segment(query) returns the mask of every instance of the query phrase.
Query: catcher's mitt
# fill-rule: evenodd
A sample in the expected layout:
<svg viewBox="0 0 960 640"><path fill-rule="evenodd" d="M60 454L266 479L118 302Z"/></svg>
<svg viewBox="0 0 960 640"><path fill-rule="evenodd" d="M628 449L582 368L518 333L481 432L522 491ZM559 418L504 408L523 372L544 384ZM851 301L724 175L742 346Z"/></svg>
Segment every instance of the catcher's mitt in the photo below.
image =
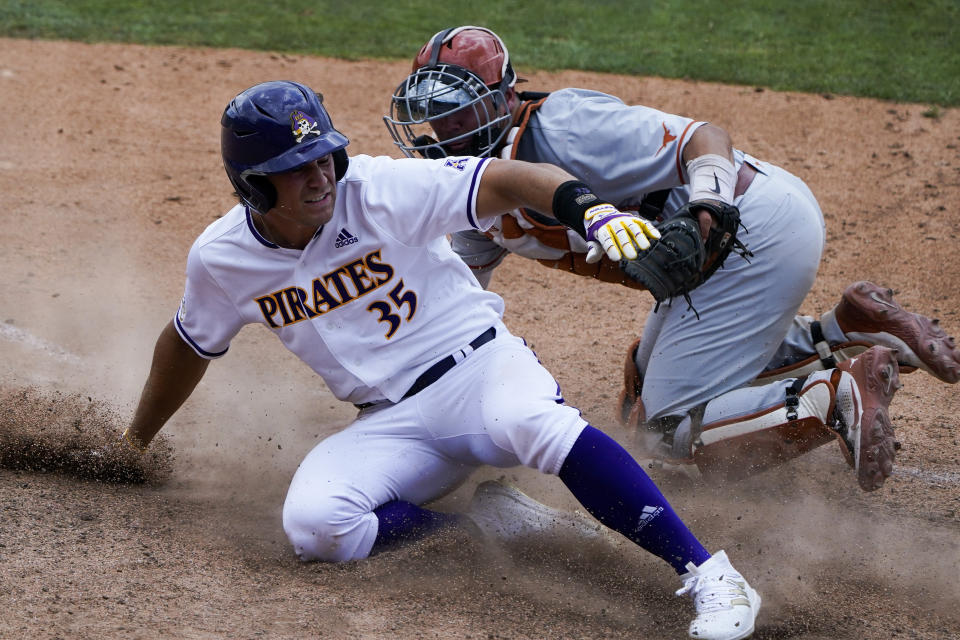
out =
<svg viewBox="0 0 960 640"><path fill-rule="evenodd" d="M683 296L689 302L689 292L704 282L722 265L729 254L733 251L746 258L752 255L736 237L740 222L739 210L732 205L703 200L688 203L679 209L675 215L657 227L661 236L650 247L634 260L621 260L620 267L629 278L642 284L649 290L659 304L676 296ZM715 222L705 243L701 235L697 213L698 209L707 209Z"/></svg>

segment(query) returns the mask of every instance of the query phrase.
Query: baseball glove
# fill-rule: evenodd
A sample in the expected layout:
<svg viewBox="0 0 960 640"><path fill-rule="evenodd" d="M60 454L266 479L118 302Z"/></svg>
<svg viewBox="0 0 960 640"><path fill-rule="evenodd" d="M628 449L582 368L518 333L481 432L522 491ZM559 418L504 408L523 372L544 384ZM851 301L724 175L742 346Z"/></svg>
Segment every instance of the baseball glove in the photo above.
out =
<svg viewBox="0 0 960 640"><path fill-rule="evenodd" d="M669 219L657 227L661 237L637 258L620 262L621 269L629 278L644 285L656 299L657 305L676 296L682 296L690 303L689 292L707 280L715 271L721 267L729 254L734 251L745 258L752 255L736 237L740 222L739 210L735 206L706 200L700 200L685 204ZM714 221L706 241L702 238L697 213L698 209L707 209Z"/></svg>

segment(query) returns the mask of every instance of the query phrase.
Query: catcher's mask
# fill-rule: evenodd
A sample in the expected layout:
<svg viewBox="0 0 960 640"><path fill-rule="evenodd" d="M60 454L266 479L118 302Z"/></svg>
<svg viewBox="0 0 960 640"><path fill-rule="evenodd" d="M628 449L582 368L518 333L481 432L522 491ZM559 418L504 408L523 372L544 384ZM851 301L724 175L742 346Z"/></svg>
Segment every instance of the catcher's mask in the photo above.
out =
<svg viewBox="0 0 960 640"><path fill-rule="evenodd" d="M236 96L225 109L221 119L221 153L226 172L241 201L256 212L264 214L276 204L276 190L265 176L286 172L332 153L337 181L346 173L349 159L345 150L349 140L333 127L331 119L322 104L322 96L303 84L289 81L272 81L255 85Z"/></svg>
<svg viewBox="0 0 960 640"><path fill-rule="evenodd" d="M390 113L383 119L396 144L405 155L437 158L452 155L488 156L494 153L508 131L512 120L505 93L518 81L510 63L508 51L498 36L488 29L472 26L463 26L438 32L421 49L414 60L412 73L395 90L391 100ZM455 119L460 123L456 134L438 142L434 137L446 118Z"/></svg>

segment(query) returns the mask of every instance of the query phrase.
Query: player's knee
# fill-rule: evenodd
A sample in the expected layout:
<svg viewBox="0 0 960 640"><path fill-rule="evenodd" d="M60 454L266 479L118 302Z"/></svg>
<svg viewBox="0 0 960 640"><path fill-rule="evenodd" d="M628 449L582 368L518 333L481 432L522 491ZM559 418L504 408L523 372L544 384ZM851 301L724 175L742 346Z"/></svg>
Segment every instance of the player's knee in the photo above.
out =
<svg viewBox="0 0 960 640"><path fill-rule="evenodd" d="M555 402L546 401L541 403L528 403L526 407L505 405L516 410L507 413L501 412L487 421L491 438L497 446L514 454L522 465L547 473L557 473L570 446L585 424L577 410Z"/></svg>
<svg viewBox="0 0 960 640"><path fill-rule="evenodd" d="M368 554L376 531L374 515L361 509L349 499L334 496L318 499L305 504L295 504L288 500L283 509L283 524L284 530L299 559L305 561L343 562L365 558Z"/></svg>

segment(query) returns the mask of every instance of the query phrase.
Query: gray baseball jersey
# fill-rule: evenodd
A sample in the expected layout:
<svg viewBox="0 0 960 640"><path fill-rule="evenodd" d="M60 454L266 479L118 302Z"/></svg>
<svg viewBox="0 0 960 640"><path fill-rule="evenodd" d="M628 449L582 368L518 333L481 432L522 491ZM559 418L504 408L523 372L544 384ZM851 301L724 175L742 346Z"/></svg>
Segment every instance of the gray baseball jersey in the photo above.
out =
<svg viewBox="0 0 960 640"><path fill-rule="evenodd" d="M699 320L681 298L648 315L636 361L644 377L643 400L649 419L686 413L691 408L751 381L777 358L790 359L794 353L813 353L812 343L793 319L815 278L825 240L824 219L815 198L803 182L786 171L734 149L735 169L747 163L758 172L747 190L736 198L745 230L740 237L754 255L749 262L735 254L703 285L692 292L691 301L700 316ZM681 154L693 131L704 123L643 106L628 106L616 97L583 89L565 89L551 93L532 115L518 142L513 136L505 151L522 160L556 164L591 185L598 195L623 209L634 208L649 192L671 189L662 214L666 218L689 199ZM558 253L587 251L585 245L571 232L569 247L561 249L538 240L528 217L514 211L515 225L496 224L486 233L460 232L451 239L454 248L484 285L507 250L533 259L556 259ZM839 327L824 327L825 333L839 332ZM746 402L744 412L756 409ZM516 238L518 227L527 233Z"/></svg>

